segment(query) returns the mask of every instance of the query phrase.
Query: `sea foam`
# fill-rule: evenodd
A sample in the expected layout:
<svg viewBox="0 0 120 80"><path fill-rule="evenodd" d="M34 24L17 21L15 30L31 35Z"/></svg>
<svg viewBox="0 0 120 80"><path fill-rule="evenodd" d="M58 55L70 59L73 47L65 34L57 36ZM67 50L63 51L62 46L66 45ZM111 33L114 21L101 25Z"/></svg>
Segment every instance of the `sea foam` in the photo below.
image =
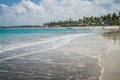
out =
<svg viewBox="0 0 120 80"><path fill-rule="evenodd" d="M0 51L0 55L4 55L4 57L0 59L0 61L8 60L11 59L19 57L28 55L38 53L52 49L55 49L62 46L67 44L68 43L73 39L79 36L89 35L87 34L72 34L74 35L70 35L62 36L54 38L50 38L44 41L36 42L32 43L34 42L27 44L23 44L25 45L21 44L12 46L11 45L3 50ZM15 50L18 49L22 49L20 48L25 49L25 52L19 53L14 53L14 55L11 54L13 53L9 53L10 52ZM8 53L5 53L7 52L8 52Z"/></svg>

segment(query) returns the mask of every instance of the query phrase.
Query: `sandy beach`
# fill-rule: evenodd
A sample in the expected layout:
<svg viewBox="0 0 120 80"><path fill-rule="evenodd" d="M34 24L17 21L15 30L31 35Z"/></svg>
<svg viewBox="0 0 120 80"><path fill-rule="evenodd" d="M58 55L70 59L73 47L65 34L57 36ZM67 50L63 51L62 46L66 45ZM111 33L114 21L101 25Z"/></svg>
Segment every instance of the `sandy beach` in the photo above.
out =
<svg viewBox="0 0 120 80"><path fill-rule="evenodd" d="M104 55L104 51L105 52L107 48L107 44L109 43L108 40L103 38L99 35L90 34L92 35L87 35L78 37L74 39L68 44L57 49L55 50L59 52L59 51L63 51L61 53L63 52L67 54L68 55L72 55L74 59L75 55L76 56L79 58L83 56L85 56L84 59L79 61L79 64L84 63L82 64L86 66L87 67L83 67L82 70L83 70L85 71L78 74L83 74L83 75L87 77L85 79L81 77L81 78L78 79L83 80L102 80L103 68L101 64L101 62L100 55ZM85 75L82 73L86 72L90 74L85 74ZM77 64L78 64L78 62L74 62ZM89 70L89 71L86 70L90 69ZM79 69L81 70L81 68Z"/></svg>
<svg viewBox="0 0 120 80"><path fill-rule="evenodd" d="M120 80L120 0L0 0L0 80Z"/></svg>
<svg viewBox="0 0 120 80"><path fill-rule="evenodd" d="M112 33L107 33L103 36L106 38L113 41L113 43L112 43L110 48L106 55L104 55L101 57L102 61L102 64L104 68L104 71L103 80L120 80L120 68L119 70L120 66L120 61L119 63L120 59L120 32L110 32Z"/></svg>
<svg viewBox="0 0 120 80"><path fill-rule="evenodd" d="M116 30L120 30L120 26L89 26L88 28L94 29L98 29L109 30L113 31Z"/></svg>
<svg viewBox="0 0 120 80"><path fill-rule="evenodd" d="M119 72L120 62L119 64L120 58L119 60L120 54L119 55L120 48L120 35L119 31L115 32L117 29L113 32L108 32L103 34L104 31L98 28L97 29L99 30L93 30L96 28L86 29L80 29L80 33L82 31L84 32L80 34L72 34L71 35L69 31L67 36L57 37L54 39L48 38L51 40L45 41L41 44L41 42L40 42L27 46L26 45L18 48L15 47L13 50L7 50L0 54L1 55L0 66L0 78L3 80L53 80L119 80L120 70ZM65 30L72 30L72 31L76 30L76 33L78 32L78 29L73 29L75 28L70 29L66 28ZM92 31L90 33L86 32L84 33L85 30L90 31ZM37 35L35 39L39 39ZM27 43L29 40L30 36L27 40ZM65 28L62 28L62 32L63 30ZM14 41L16 40L15 38Z"/></svg>
<svg viewBox="0 0 120 80"><path fill-rule="evenodd" d="M104 70L101 69L102 73L101 71L101 76L99 75L99 80L120 80L120 69L119 71L120 65L120 52L119 54L120 50L120 34L119 29L118 31L119 26L114 27L114 26L110 27L106 27L106 30L110 30L111 31L110 32L103 35L102 34L103 39L98 35L94 35L94 37L89 35L90 36L83 37L79 37L73 40L68 44L66 46L59 48L62 50L67 52L65 53L73 53L73 55L76 55L76 53L79 57L82 53L83 55L92 56L90 57L94 56L101 59L99 67L104 68ZM95 28L98 29L102 29L99 27ZM106 46L105 44L110 44ZM97 65L99 64L95 64L93 65ZM90 64L92 63L87 62ZM94 75L97 76L98 74ZM112 29L113 32L111 32ZM95 66L94 68L96 68ZM108 48L105 48L106 47ZM93 49L94 48L96 49ZM89 66L90 68L90 65Z"/></svg>

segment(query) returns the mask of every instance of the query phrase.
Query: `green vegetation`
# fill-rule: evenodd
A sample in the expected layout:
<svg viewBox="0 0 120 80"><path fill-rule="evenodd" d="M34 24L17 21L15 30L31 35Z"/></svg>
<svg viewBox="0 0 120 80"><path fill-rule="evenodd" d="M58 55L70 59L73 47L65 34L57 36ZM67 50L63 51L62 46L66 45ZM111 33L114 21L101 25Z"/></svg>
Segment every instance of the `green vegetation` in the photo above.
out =
<svg viewBox="0 0 120 80"><path fill-rule="evenodd" d="M49 27L66 27L81 26L115 26L120 25L120 12L118 13L111 13L113 14L109 13L109 14L98 17L90 16L92 17L85 17L84 15L83 19L80 19L76 21L71 19L63 21L59 21L55 22L56 21L44 23L44 26Z"/></svg>

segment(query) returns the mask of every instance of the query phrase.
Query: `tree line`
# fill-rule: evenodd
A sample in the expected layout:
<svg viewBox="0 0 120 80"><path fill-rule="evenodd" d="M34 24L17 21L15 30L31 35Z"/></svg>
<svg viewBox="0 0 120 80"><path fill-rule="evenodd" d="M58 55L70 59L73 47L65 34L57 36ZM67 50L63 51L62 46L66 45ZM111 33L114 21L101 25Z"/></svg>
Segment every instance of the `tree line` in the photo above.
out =
<svg viewBox="0 0 120 80"><path fill-rule="evenodd" d="M84 16L83 19L76 20L72 20L71 18L68 20L61 21L59 20L60 21L55 21L44 23L44 26L51 27L67 27L82 26L116 26L120 25L120 11L117 13L109 13L109 14L97 17L93 17L95 16L88 17Z"/></svg>

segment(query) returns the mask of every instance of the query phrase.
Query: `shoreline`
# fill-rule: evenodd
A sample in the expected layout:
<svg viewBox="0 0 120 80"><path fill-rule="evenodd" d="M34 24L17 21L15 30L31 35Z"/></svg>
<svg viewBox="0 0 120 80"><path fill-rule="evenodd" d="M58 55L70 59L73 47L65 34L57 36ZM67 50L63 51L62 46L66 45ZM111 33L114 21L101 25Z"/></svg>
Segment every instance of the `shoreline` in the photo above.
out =
<svg viewBox="0 0 120 80"><path fill-rule="evenodd" d="M116 64L118 64L120 59L119 58L120 56L119 51L120 53L119 47L120 45L117 47L116 46L114 43L114 39L115 40L117 39L115 38L118 37L119 40L120 38L119 39L120 36L114 36L114 34L117 35L115 34L119 32L120 34L120 30L116 29L117 30L112 31L114 30L109 30L111 31L102 34L103 35L99 35L97 36L102 36L104 37L102 38L107 39L108 43L109 42L111 41L111 37L112 35L113 39L112 38L113 42L113 43L108 46L107 44L108 47L111 46L109 50L106 51L108 52L104 51L103 52L104 54L92 56L89 57L94 58L98 60L98 64L101 69L100 73L101 71L101 76L99 76L99 80L120 80L120 79L119 75L115 75L117 70L120 75L119 67L118 69L119 66L120 68L120 64L118 65ZM69 48L68 46L68 49L67 48L67 46L65 49L68 50L71 52L72 53L81 52L81 50L73 49L74 47L73 48ZM73 43L79 41L76 39L79 39L79 37L78 37L74 39L68 44L73 44ZM109 68L110 70L112 65L113 66L112 70L113 70L114 74L113 76L111 72L109 72L108 74ZM107 37L110 37L110 38L106 38L106 37L106 33L107 34L109 35ZM118 61L114 60L114 56L116 60L117 58L117 60ZM115 68L114 67L115 64L117 68ZM79 49L82 49L80 46ZM114 70L114 68L116 70L115 72ZM104 34L105 34L105 36L103 36ZM110 36L109 34L111 34L111 36ZM72 45L74 46L76 44ZM73 41L76 40L77 40L77 41ZM120 39L119 42L120 43ZM63 49L64 50L64 47ZM115 49L112 49L113 48ZM112 60L114 61L111 61Z"/></svg>
<svg viewBox="0 0 120 80"><path fill-rule="evenodd" d="M98 59L99 63L98 61L98 64L101 69L100 73L101 71L101 76L99 76L99 80L104 80L102 78L104 74L104 68L102 64L101 63L101 57L99 56L91 56L94 58Z"/></svg>
<svg viewBox="0 0 120 80"><path fill-rule="evenodd" d="M97 34L86 35L80 36L73 36L76 38L70 40L70 42L62 46L58 46L58 48L52 48L51 53L60 53L64 55L63 60L64 58L66 62L67 58L69 59L67 60L71 63L70 66L73 68L78 67L78 65L79 64L83 61L83 64L85 61L85 67L83 67L82 66L83 72L80 73L80 72L77 74L81 74L84 76L86 76L86 80L89 79L88 75L89 76L92 76L96 78L94 79L93 79L90 77L90 79L94 80L119 80L119 67L120 67L119 61L120 53L119 55L120 49L119 51L120 43L120 34L119 36L117 32L120 32L118 29L117 29L113 31L110 28L110 31L102 34L103 35ZM82 56L84 56L84 59L81 59L82 61L79 61L79 58ZM109 46L108 46L105 45L109 42L111 42ZM71 61L76 65L77 66L72 66L72 64ZM105 51L109 47L110 46L109 50ZM84 72L88 72L85 74L84 73L83 75ZM67 55L65 58L65 54ZM75 59L77 60L73 61ZM96 28L91 28L94 29ZM113 42L110 41L112 40ZM12 58L7 58L10 59ZM113 60L116 59L118 60ZM76 64L77 63L78 61L78 64ZM118 73L115 72L117 72L118 70ZM18 55L17 57L19 57ZM60 59L62 59L61 57ZM79 69L81 69L80 67ZM116 75L117 73L118 75Z"/></svg>
<svg viewBox="0 0 120 80"><path fill-rule="evenodd" d="M29 26L24 27L20 26L12 26L14 27L11 26L9 27L0 27L1 28L89 28L102 29L120 29L120 26L79 26L67 27L48 27L42 26L38 27L34 26L33 27Z"/></svg>
<svg viewBox="0 0 120 80"><path fill-rule="evenodd" d="M98 62L99 63L93 65L98 65L100 69L98 70L100 70L99 73L99 80L102 80L103 75L104 71L104 68L102 64L101 63L101 55L99 54L100 52L96 51L92 51L91 47L90 49L86 49L89 48L85 46L84 49L82 45L81 47L81 43L79 48L79 43L77 43L81 40L78 40L82 37L80 36L79 36L77 37L71 41L71 42L66 45L59 48L57 49L61 49L67 52L68 53L73 53L73 55L77 55L76 54L79 56L82 55L89 56L89 57L97 60ZM89 37L89 35L85 35L87 36L82 36L85 37ZM97 73L94 77L98 76L98 75ZM96 35L97 37L102 35ZM94 36L93 34L92 38ZM84 53L79 53L82 52ZM97 52L98 54L95 53ZM94 44L93 42L92 44ZM95 66L94 68L96 68ZM90 39L90 41L91 41L91 40ZM85 42L86 42L86 41L85 40ZM72 47L69 47L70 46ZM77 46L78 46L78 47L77 48ZM104 51L103 50L103 52L104 52ZM92 52L93 52L93 53L92 54ZM90 53L90 54L89 55L89 53ZM90 66L89 65L89 67L90 67Z"/></svg>
<svg viewBox="0 0 120 80"><path fill-rule="evenodd" d="M104 36L105 38L112 41L112 42L109 49L106 53L108 53L106 55L102 55L101 58L101 63L103 66L105 70L103 75L102 80L120 80L120 75L119 77L120 73L120 69L119 71L120 64L119 60L120 62L120 53L119 55L120 49L120 31L115 31L117 32L113 31L110 31L112 32L105 33Z"/></svg>

